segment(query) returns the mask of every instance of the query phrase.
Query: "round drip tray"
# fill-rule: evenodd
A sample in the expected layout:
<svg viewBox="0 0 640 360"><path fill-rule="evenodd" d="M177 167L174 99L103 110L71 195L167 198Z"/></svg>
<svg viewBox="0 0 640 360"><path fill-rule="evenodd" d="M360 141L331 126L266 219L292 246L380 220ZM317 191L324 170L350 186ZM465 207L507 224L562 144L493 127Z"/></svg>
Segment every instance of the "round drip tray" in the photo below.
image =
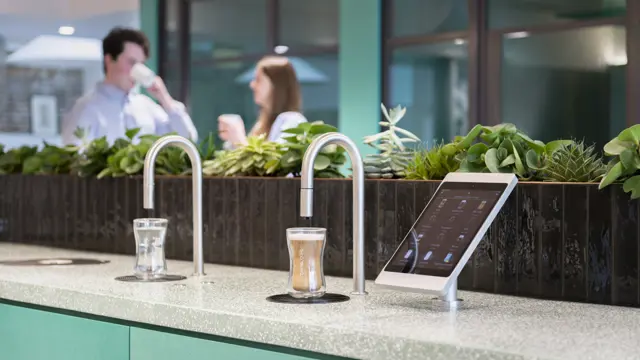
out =
<svg viewBox="0 0 640 360"><path fill-rule="evenodd" d="M325 293L323 296L315 298L295 298L287 294L279 294L270 296L266 298L267 301L279 303L298 304L326 304L331 303L342 302L350 300L350 297L340 294L329 293Z"/></svg>
<svg viewBox="0 0 640 360"><path fill-rule="evenodd" d="M0 261L0 265L17 266L61 266L84 265L92 265L105 264L111 262L107 260L90 259L86 258L47 258L45 259L30 259L26 260L4 261Z"/></svg>
<svg viewBox="0 0 640 360"><path fill-rule="evenodd" d="M162 277L155 278L143 279L138 278L134 275L128 275L126 276L115 277L115 280L127 282L146 282L151 283L164 282L179 281L187 279L185 276L175 275L166 275Z"/></svg>

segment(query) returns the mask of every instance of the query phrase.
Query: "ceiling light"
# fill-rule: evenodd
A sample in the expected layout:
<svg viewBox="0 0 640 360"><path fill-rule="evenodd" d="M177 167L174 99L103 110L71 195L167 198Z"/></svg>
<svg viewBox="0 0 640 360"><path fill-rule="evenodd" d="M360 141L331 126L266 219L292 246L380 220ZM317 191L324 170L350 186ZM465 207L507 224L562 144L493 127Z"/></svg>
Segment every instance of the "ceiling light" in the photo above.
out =
<svg viewBox="0 0 640 360"><path fill-rule="evenodd" d="M529 36L530 35L529 32L523 31L519 32L515 32L506 34L506 37L510 39L516 39L525 38Z"/></svg>
<svg viewBox="0 0 640 360"><path fill-rule="evenodd" d="M73 35L75 31L75 28L71 26L60 26L58 30L58 33L61 35Z"/></svg>
<svg viewBox="0 0 640 360"><path fill-rule="evenodd" d="M459 38L454 40L454 44L459 45L464 45L466 41L463 39L462 39Z"/></svg>
<svg viewBox="0 0 640 360"><path fill-rule="evenodd" d="M274 51L277 54L285 54L289 49L289 47L285 45L277 45L279 46L275 46Z"/></svg>

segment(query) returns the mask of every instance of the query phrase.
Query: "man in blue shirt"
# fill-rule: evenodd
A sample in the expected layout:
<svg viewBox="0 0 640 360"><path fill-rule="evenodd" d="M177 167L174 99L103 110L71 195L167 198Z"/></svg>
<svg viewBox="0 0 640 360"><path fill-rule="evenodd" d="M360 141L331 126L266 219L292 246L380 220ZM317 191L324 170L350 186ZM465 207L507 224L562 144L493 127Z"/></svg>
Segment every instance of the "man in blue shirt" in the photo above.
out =
<svg viewBox="0 0 640 360"><path fill-rule="evenodd" d="M114 28L103 40L103 48L105 79L91 92L77 100L69 114L65 117L62 128L62 139L64 144L79 145L82 140L73 135L78 128L84 129L84 141L90 141L105 135L110 144L118 138L123 138L127 129L140 128L139 135L150 134L162 135L173 132L197 142L197 131L184 105L171 97L161 77L156 77L153 83L147 90L159 103L154 102L151 98L135 91L135 83L130 74L132 67L138 63L144 63L149 55L149 41L142 31L124 28Z"/></svg>

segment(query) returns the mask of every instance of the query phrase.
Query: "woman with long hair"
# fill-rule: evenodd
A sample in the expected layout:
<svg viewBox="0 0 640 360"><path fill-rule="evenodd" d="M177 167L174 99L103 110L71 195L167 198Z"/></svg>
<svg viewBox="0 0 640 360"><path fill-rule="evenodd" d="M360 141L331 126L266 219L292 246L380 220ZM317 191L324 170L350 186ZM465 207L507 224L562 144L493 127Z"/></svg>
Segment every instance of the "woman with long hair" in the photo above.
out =
<svg viewBox="0 0 640 360"><path fill-rule="evenodd" d="M254 101L260 108L258 119L248 135L245 130L243 121L232 121L223 115L218 118L218 128L220 138L225 141L225 148L232 148L247 143L247 136L254 136L266 134L269 141L283 142L284 130L295 127L308 120L301 114L301 98L300 87L293 67L286 57L276 56L267 56L260 60L257 65L254 79L249 83L253 93Z"/></svg>

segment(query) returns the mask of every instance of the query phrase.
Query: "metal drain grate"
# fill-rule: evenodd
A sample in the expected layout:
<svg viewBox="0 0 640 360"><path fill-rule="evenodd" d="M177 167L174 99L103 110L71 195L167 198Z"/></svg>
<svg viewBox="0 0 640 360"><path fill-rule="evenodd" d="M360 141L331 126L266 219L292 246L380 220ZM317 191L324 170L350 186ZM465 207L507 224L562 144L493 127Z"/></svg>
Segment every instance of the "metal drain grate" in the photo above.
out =
<svg viewBox="0 0 640 360"><path fill-rule="evenodd" d="M32 259L24 260L4 261L0 261L0 265L17 266L62 266L85 265L92 265L105 264L111 262L107 260L90 259L84 258L46 258L44 259Z"/></svg>
<svg viewBox="0 0 640 360"><path fill-rule="evenodd" d="M133 275L123 276L117 277L114 279L118 281L129 282L164 282L179 281L187 279L185 276L175 275L166 275L162 277L157 278L141 279Z"/></svg>
<svg viewBox="0 0 640 360"><path fill-rule="evenodd" d="M331 293L327 293L321 297L315 298L295 298L287 294L281 294L270 296L266 298L267 301L280 303L299 304L324 304L331 303L342 302L350 300L350 297L344 295Z"/></svg>

